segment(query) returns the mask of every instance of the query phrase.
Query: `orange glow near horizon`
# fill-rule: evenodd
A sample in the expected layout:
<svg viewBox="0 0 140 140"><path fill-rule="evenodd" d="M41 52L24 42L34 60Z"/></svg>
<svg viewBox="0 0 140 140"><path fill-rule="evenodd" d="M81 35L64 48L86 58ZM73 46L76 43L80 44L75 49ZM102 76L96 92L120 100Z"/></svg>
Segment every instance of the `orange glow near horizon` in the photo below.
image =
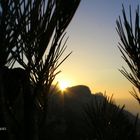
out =
<svg viewBox="0 0 140 140"><path fill-rule="evenodd" d="M116 104L121 106L125 104L125 109L132 112L133 114L140 113L139 110L139 106L136 100L130 95L129 91L133 90L132 89L132 86L130 82L122 76L119 72L116 74L113 73L112 75L113 75L112 77L108 76L109 75L107 71L107 76L108 77L103 77L103 74L100 73L100 71L96 71L97 74L90 76L87 73L86 77L83 73L83 76L80 72L78 73L77 74L75 70L75 76L74 73L71 71L73 70L67 70L67 72L65 71L58 75L55 80L54 83L57 83L58 81L58 86L62 92L61 91L62 95L66 90L67 87L70 87L78 85L84 85L88 86L93 94L100 92L104 94L106 91L106 95L110 97L113 93L113 98ZM89 82L91 81L86 79L86 78L87 74L92 80L92 77L94 77L92 81L94 82ZM64 69L66 70L66 69L68 66ZM111 74L110 70L109 73ZM105 72L106 74L106 71ZM100 78L101 77L103 78Z"/></svg>
<svg viewBox="0 0 140 140"><path fill-rule="evenodd" d="M54 85L56 83L58 83L59 88L62 90L63 90L68 87L72 87L72 86L76 85L74 81L76 79L72 79L74 78L68 75L63 72L63 73L58 74L55 79L54 81ZM69 74L69 71L68 72Z"/></svg>

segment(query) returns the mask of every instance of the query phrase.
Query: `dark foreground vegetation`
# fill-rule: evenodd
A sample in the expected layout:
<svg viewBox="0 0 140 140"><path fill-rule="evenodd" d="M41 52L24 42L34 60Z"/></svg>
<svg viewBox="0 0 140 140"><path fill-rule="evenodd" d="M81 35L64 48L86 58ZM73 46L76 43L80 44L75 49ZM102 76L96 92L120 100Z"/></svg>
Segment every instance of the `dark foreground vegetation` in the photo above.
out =
<svg viewBox="0 0 140 140"><path fill-rule="evenodd" d="M138 119L136 118L132 122L127 115L125 115L123 109L116 106L111 99L102 96L102 101L96 99L92 100L91 94L86 94L86 97L82 97L83 90L69 89L70 93L74 93L77 91L82 94L79 96L70 96L66 93L63 95L57 93L61 92L52 87L52 83L56 75L59 73L58 68L71 53L62 59L61 57L66 48L65 30L72 19L78 7L80 0L23 0L1 0L0 3L0 139L19 140L50 140L63 139L68 140L72 139L79 140L95 139L100 140L104 140L108 139L115 140L127 140L131 139L135 140L139 139L137 124ZM61 100L54 100L54 112L51 104L53 94L59 96ZM86 93L87 89L83 91ZM87 98L88 102L85 102Z"/></svg>

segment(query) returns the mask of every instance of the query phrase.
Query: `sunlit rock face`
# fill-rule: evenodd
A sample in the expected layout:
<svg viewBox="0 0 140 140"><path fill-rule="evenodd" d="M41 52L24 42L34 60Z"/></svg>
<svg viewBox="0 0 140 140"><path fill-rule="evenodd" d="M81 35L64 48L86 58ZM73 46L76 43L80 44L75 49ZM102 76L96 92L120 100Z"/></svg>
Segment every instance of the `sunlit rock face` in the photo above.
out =
<svg viewBox="0 0 140 140"><path fill-rule="evenodd" d="M84 124L84 113L85 113L84 109L89 102L91 102L91 99L92 95L90 90L87 86L82 85L76 86L68 88L62 93L58 89L51 95L50 96L48 110L48 125L53 123L57 123L56 127L60 127L59 128L59 132L57 129L57 133L64 133L70 136L71 134L77 136L77 137L85 135L86 124ZM60 125L58 126L58 122L62 125ZM55 131L55 127L53 129L52 131ZM84 134L82 135L80 134Z"/></svg>
<svg viewBox="0 0 140 140"><path fill-rule="evenodd" d="M81 85L72 87L66 89L65 92L61 93L61 91L57 89L53 91L54 92L50 95L48 105L49 103L49 109L48 107L49 113L54 114L59 114L59 115L63 112L64 114L64 110L69 111L69 109L71 110L70 108L74 108L72 110L81 110L83 107L82 103L83 104L88 103L91 98L92 95L90 89L86 86Z"/></svg>
<svg viewBox="0 0 140 140"><path fill-rule="evenodd" d="M86 86L82 85L78 85L78 86L71 87L66 89L65 95L70 95L74 97L82 97L80 98L84 97L82 98L89 97L91 96L91 92L89 88Z"/></svg>
<svg viewBox="0 0 140 140"><path fill-rule="evenodd" d="M64 94L64 107L65 113L68 117L68 113L71 117L74 115L74 117L79 116L77 117L82 116L83 116L84 109L88 103L92 101L91 100L92 95L90 90L87 86L79 85L80 86L75 86L67 89Z"/></svg>

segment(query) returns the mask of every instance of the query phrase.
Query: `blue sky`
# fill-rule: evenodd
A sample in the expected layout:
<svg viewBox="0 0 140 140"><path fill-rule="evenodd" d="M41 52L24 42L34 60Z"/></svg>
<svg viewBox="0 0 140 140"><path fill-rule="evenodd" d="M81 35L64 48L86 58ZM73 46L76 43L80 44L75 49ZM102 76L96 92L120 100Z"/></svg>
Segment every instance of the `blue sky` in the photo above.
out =
<svg viewBox="0 0 140 140"><path fill-rule="evenodd" d="M67 43L68 47L66 53L73 51L72 55L68 58L60 68L63 71L57 76L56 80L65 80L70 82L70 86L81 84L87 85L93 93L98 92L104 92L106 91L108 95L114 94L114 98L122 100L123 99L131 99L134 104L133 104L136 108L135 102L136 102L133 98L128 92L132 90L132 86L124 77L118 70L123 66L127 67L125 63L121 57L121 55L117 47L119 40L119 38L115 28L116 28L116 19L118 19L119 15L122 15L122 5L123 3L128 15L129 11L129 4L132 8L132 13L134 13L137 6L140 2L140 0L104 0L106 1L100 0L82 0L80 5L74 17L67 30L67 35L70 37Z"/></svg>

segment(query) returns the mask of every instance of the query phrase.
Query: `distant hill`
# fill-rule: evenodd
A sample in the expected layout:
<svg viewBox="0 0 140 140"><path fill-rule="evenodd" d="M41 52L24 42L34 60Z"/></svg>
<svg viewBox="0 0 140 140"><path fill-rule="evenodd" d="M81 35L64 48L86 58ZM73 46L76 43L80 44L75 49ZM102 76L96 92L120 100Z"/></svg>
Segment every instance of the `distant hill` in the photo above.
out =
<svg viewBox="0 0 140 140"><path fill-rule="evenodd" d="M82 110L83 112L84 107L92 102L94 103L95 97L98 102L102 102L104 99L105 98L103 94L101 93L92 94L89 88L90 87L88 87L84 85L78 85L76 86L70 87L65 90L64 93L60 93L62 92L58 89L54 90L55 91L51 94L49 102L49 107L52 109L49 109L53 112L52 110L54 109L58 111L59 112L60 110L64 110L65 107L65 111L68 111L69 109L74 111L75 110ZM135 116L131 113L124 109L124 112L129 116L131 120L135 120Z"/></svg>
<svg viewBox="0 0 140 140"><path fill-rule="evenodd" d="M59 122L59 125L57 125L57 132L60 131L60 133L66 132L65 131L69 128L73 131L68 133L73 133L75 132L77 136L82 134L82 137L86 137L86 135L90 128L88 126L86 120L85 122L86 114L86 110L87 106L91 106L91 105L95 106L96 101L102 103L105 99L105 98L102 93L94 94L91 93L90 89L86 86L82 85L78 85L78 86L71 87L66 89L62 94L61 91L57 89L57 92L54 92L50 97L49 103L49 107L48 112L49 110L48 120L48 124L54 122ZM132 123L134 123L136 118L136 116L125 110L124 109L124 114L129 118ZM138 120L138 126L140 126L140 120ZM115 103L113 106L115 107Z"/></svg>

